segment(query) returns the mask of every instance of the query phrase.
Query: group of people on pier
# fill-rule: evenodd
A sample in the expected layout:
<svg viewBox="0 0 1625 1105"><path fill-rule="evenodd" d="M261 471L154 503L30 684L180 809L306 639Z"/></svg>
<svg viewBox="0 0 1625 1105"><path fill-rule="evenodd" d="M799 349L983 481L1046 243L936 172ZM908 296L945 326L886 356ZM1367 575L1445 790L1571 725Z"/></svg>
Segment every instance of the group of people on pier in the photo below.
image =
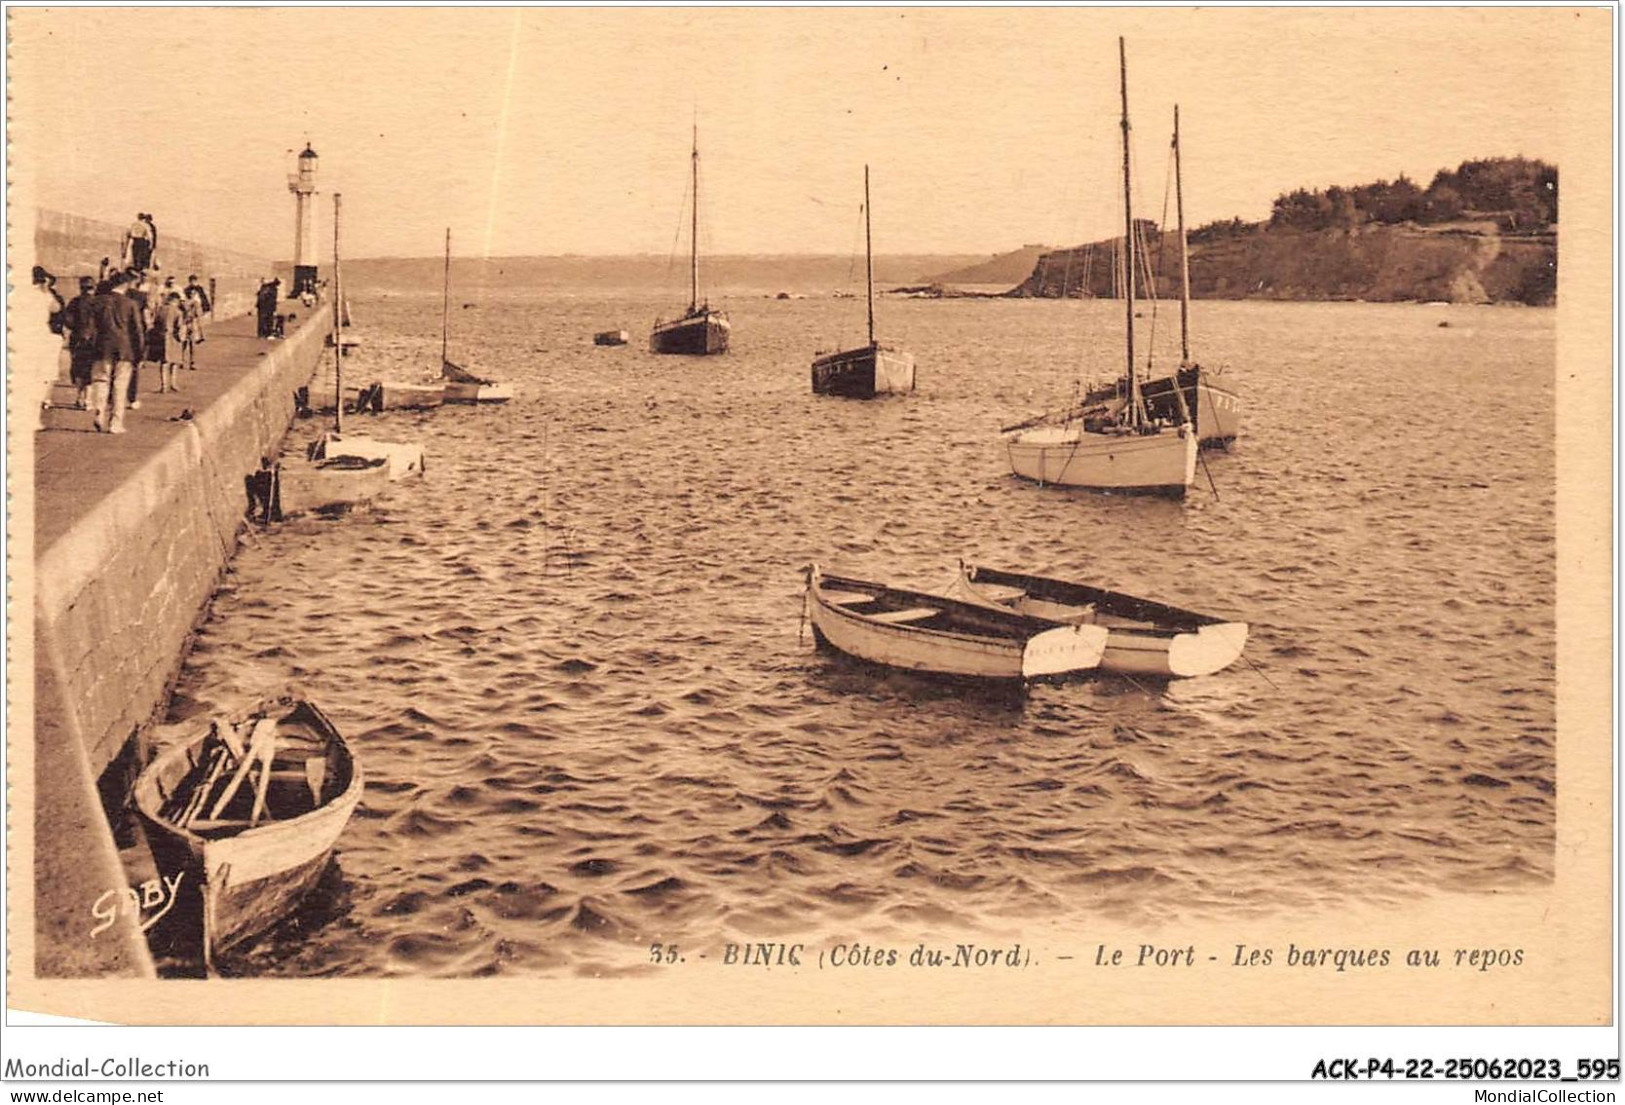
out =
<svg viewBox="0 0 1625 1105"><path fill-rule="evenodd" d="M140 409L140 374L144 364L157 366L159 393L180 390L176 375L183 365L195 369L194 347L204 341L204 317L214 309L207 289L193 273L181 287L174 276L157 277L156 234L150 215L141 215L124 237L120 268L112 268L104 257L98 277L78 277L78 294L65 302L55 288L55 276L40 266L33 267L33 286L44 295L48 327L69 349L71 383L77 388L75 408L90 410L96 431L123 434L126 409Z"/></svg>

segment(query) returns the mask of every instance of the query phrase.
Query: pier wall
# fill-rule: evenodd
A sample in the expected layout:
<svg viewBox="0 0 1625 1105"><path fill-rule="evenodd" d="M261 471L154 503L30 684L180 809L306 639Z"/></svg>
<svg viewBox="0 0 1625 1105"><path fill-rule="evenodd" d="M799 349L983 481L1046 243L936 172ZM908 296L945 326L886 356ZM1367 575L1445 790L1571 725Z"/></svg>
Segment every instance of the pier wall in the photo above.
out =
<svg viewBox="0 0 1625 1105"><path fill-rule="evenodd" d="M48 547L36 550L35 638L36 654L36 969L41 977L121 973L103 950L81 946L95 886L87 872L74 877L74 867L104 871L108 854L118 866L110 829L99 810L84 808L104 772L163 706L189 641L245 527L245 477L258 468L262 456L275 455L294 415L293 391L308 382L320 358L331 315L323 304L302 319L303 324L264 354L223 394L199 412ZM134 960L133 973L142 973L143 950L113 957Z"/></svg>
<svg viewBox="0 0 1625 1105"><path fill-rule="evenodd" d="M98 274L101 258L108 257L117 266L125 226L46 209L35 210L34 240L35 262L57 275L57 290L66 299L75 294L77 276ZM273 274L274 266L267 260L249 254L215 248L169 235L160 225L157 258L161 265L160 276L173 275L182 286L189 274L196 273L206 286L210 278L216 279L215 317L231 317L254 309L254 295L262 277ZM284 288L290 286L284 272Z"/></svg>

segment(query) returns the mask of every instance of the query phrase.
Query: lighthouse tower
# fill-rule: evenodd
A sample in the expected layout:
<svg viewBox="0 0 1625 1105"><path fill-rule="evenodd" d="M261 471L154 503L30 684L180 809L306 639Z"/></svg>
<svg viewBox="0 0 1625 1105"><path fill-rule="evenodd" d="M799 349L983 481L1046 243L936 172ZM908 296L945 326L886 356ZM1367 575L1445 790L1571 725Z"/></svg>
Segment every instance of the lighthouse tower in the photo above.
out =
<svg viewBox="0 0 1625 1105"><path fill-rule="evenodd" d="M313 230L315 185L318 156L308 143L298 157L298 168L296 174L290 174L288 185L296 200L296 205L293 285L289 293L292 298L308 291L314 292L317 276L316 253Z"/></svg>

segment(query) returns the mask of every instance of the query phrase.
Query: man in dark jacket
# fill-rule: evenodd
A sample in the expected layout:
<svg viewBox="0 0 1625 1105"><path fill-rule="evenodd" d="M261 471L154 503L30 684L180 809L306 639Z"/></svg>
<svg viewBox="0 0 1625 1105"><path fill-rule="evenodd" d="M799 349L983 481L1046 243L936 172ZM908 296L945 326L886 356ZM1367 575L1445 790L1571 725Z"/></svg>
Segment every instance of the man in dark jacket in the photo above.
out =
<svg viewBox="0 0 1625 1105"><path fill-rule="evenodd" d="M77 389L76 406L80 410L86 408L91 382L92 365L96 354L90 343L90 331L88 317L88 307L95 294L93 277L81 276L79 280L79 292L66 305L63 312L63 321L70 354L70 380Z"/></svg>
<svg viewBox="0 0 1625 1105"><path fill-rule="evenodd" d="M93 353L90 406L96 431L117 434L124 433L124 417L135 364L142 354L146 333L137 303L117 290L121 277L102 284L86 306L87 338Z"/></svg>
<svg viewBox="0 0 1625 1105"><path fill-rule="evenodd" d="M261 338L273 337L274 332L276 308L278 304L280 281L274 278L266 278L262 283L256 295L257 321L257 335Z"/></svg>

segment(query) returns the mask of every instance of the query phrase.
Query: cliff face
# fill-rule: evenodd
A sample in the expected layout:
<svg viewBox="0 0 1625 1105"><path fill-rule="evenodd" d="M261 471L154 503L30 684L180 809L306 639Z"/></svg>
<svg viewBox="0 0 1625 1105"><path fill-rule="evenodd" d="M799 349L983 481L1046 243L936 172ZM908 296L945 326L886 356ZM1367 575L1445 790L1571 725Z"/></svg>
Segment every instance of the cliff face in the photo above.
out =
<svg viewBox="0 0 1625 1105"><path fill-rule="evenodd" d="M1424 229L1408 225L1366 227L1353 230L1298 231L1257 229L1190 245L1191 295L1198 298L1259 298L1287 300L1446 301L1464 303L1511 302L1550 306L1556 298L1556 232L1507 235L1488 222ZM1045 297L1113 295L1115 254L1120 238L1042 255L1029 277L1009 295ZM1150 243L1150 259L1159 298L1179 295L1178 236L1166 233Z"/></svg>

